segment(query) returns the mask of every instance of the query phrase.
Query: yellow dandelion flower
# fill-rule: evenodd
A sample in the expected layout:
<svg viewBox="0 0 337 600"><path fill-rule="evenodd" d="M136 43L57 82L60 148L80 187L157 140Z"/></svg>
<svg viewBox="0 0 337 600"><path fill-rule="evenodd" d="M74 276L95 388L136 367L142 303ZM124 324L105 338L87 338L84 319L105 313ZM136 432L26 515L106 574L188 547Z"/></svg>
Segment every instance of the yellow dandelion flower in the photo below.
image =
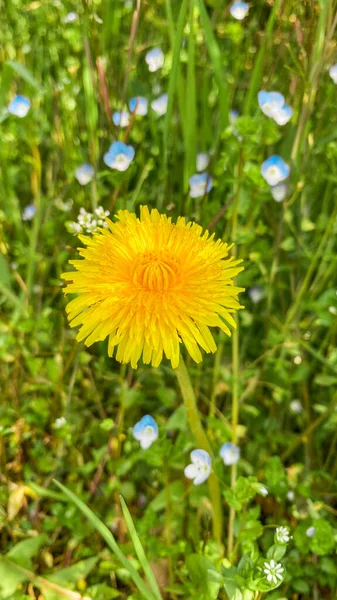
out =
<svg viewBox="0 0 337 600"><path fill-rule="evenodd" d="M199 346L208 353L216 351L216 345L208 327L218 327L230 336L229 324L235 328L235 321L232 315L240 306L237 297L242 288L234 287L233 278L244 268L239 266L240 261L228 256L231 247L219 240L214 241L214 237L195 223L187 222L181 216L175 225L167 216L142 205L139 218L125 210L118 211L116 223L107 220L110 229L101 229L91 237L79 236L86 247L78 250L83 259L69 261L78 271L65 273L61 276L70 282L64 292L81 294L66 305L71 328L80 325L77 341L85 340L87 346L109 337L108 352L110 357L117 347L116 359L124 364L130 362L135 369L142 355L143 363L157 367L165 354L175 369L179 364L180 344L184 344L192 358L197 362L203 360Z"/></svg>

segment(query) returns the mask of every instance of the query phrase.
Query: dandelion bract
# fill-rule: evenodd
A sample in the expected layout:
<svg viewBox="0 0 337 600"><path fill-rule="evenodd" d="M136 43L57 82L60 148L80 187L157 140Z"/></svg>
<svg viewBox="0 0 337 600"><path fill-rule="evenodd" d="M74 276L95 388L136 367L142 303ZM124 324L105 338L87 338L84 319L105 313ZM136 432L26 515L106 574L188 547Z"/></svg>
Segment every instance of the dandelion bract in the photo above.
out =
<svg viewBox="0 0 337 600"><path fill-rule="evenodd" d="M79 236L85 247L80 249L81 260L70 261L77 271L64 273L63 278L70 282L64 292L80 294L66 306L71 326L81 326L77 337L78 341L84 340L87 346L109 337L108 352L111 357L117 348L116 359L124 364L130 362L135 369L142 355L144 364L160 365L164 354L171 362L173 369L179 365L180 345L184 344L192 358L197 362L203 360L199 346L207 352L215 352L216 346L209 327L216 326L230 336L229 324L235 328L234 312L241 308L237 296L243 289L233 286L233 279L243 268L240 261L229 255L230 246L206 232L196 223L186 223L185 218L180 217L175 225L168 216L142 206L139 217L125 210L117 213L117 222L108 221L109 229L101 229L91 237Z"/></svg>

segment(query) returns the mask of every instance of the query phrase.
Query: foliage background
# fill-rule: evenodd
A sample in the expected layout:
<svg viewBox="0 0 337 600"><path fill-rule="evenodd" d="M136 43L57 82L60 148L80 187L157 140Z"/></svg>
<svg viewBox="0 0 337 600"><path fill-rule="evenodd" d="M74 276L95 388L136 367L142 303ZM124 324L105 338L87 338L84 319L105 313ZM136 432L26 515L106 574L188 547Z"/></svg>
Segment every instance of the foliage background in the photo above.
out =
<svg viewBox="0 0 337 600"><path fill-rule="evenodd" d="M285 561L285 583L269 598L336 598L336 496L337 395L336 196L337 136L336 88L327 71L336 60L336 2L255 1L243 23L230 18L228 1L143 1L136 6L122 1L68 2L1 1L0 172L0 311L1 400L0 451L0 549L6 554L24 539L31 543L16 551L16 562L31 573L30 582L0 563L2 598L39 598L37 575L54 576L57 583L94 599L139 598L129 576L83 516L51 483L53 477L66 484L109 526L126 554L138 565L120 508L119 493L125 498L148 556L163 586L171 586L167 598L200 597L200 575L189 557L198 554L219 562L212 537L207 486L192 489L182 475L193 444L174 374L165 362L157 370L141 366L135 371L108 358L104 342L85 350L67 325L60 279L68 259L76 254L77 240L66 231L65 222L76 219L80 207L136 210L141 203L196 220L228 241L235 241L246 266L237 283L247 289L257 285L264 287L264 300L255 305L246 292L239 320L240 476L254 475L268 488L269 496L255 499L248 516L254 533L240 531L238 557L257 546L262 553L272 542L271 525L289 525L294 537ZM215 357L206 357L201 365L188 365L214 448L232 438L231 417L233 370L231 339L217 335L219 350ZM104 71L111 108L121 108L123 101L138 93L153 99L160 91L170 91L167 117L159 118L152 112L134 121L129 136L137 156L125 174L107 170L101 159L113 139L123 136L112 124L98 70ZM289 196L283 204L275 203L260 173L261 162L275 152L291 165ZM256 102L259 89L279 89L296 112L289 124L282 129L262 114ZM195 171L196 152L212 150L213 189L205 199L190 200L187 181ZM145 454L131 436L131 426L149 412L159 423L161 437ZM7 115L6 106L16 92L32 99L32 108L24 120ZM147 49L160 44L166 56L164 69L149 74L144 58ZM95 165L96 178L82 189L73 174L82 161ZM38 211L32 222L21 221L23 207L34 202ZM226 487L230 482L229 471L219 463L217 469ZM304 532L314 524L322 534L310 540ZM229 122L229 109L241 112L234 128ZM65 24L64 18L70 10L77 10L78 20ZM290 403L299 398L303 412L292 413ZM51 592L42 588L43 598L52 598Z"/></svg>

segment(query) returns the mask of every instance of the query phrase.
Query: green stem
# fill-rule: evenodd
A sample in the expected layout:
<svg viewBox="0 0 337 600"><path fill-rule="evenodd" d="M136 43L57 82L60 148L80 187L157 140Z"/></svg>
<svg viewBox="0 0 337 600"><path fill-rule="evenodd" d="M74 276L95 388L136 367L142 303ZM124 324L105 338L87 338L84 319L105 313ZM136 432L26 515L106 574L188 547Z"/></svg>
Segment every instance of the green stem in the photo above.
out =
<svg viewBox="0 0 337 600"><path fill-rule="evenodd" d="M176 370L177 377L185 405L188 421L193 435L200 449L206 450L213 458L213 453L208 439L201 423L196 401L196 398L186 366L181 355L179 365ZM213 472L208 479L209 490L213 511L213 529L214 537L221 546L222 530L222 514L221 497L219 483Z"/></svg>

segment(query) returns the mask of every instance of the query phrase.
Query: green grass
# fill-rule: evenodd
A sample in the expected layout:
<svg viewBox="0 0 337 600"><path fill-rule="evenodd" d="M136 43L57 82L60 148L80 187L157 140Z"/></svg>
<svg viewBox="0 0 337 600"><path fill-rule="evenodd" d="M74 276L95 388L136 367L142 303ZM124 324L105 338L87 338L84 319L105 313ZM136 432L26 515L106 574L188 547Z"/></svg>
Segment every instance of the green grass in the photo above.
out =
<svg viewBox="0 0 337 600"><path fill-rule="evenodd" d="M228 2L208 0L158 0L128 7L122 0L77 5L78 19L68 24L63 19L74 7L62 1L55 3L12 1L0 4L0 539L0 600L73 598L97 600L149 598L219 600L333 600L337 589L336 546L336 482L337 284L336 233L337 181L336 88L327 71L337 60L335 44L337 4L335 0L306 3L257 0L242 23L230 17ZM246 292L240 296L244 309L238 314L239 334L230 338L212 328L219 351L197 365L183 352L214 459L213 483L221 489L222 515L221 544L215 539L208 485L194 486L183 477L194 443L176 377L165 359L157 370L140 364L137 371L108 358L106 341L85 348L67 322L60 275L77 256L78 241L66 228L83 207L91 213L98 205L113 212L122 208L138 213L141 204L156 208L175 219L181 215L210 227L216 238L235 243L235 252L246 268L235 280ZM125 108L133 95L145 95L150 102L165 91L169 94L166 116L134 117L128 130L115 128L107 111ZM260 172L262 161L277 153L291 166L287 198L281 203L275 202ZM285 127L278 126L258 108L257 94L260 89L281 91L295 114ZM195 200L189 196L189 179L196 171L196 154L211 150L209 170L214 182L210 193ZM111 143L120 138L135 147L136 157L125 173L109 169L102 160ZM159 438L144 452L132 435L132 427L145 414L151 414L159 425ZM258 568L273 557L285 567L282 585L274 591ZM242 453L236 470L224 466L218 454L222 444L235 439ZM6 106L16 93L28 96L33 106L23 120L7 113ZM149 73L144 54L156 45L166 54L163 69ZM82 188L74 177L75 168L87 161L95 167L96 176ZM288 526L293 537L286 550L273 539L277 526ZM34 202L37 211L33 221L22 221L23 208ZM265 296L254 305L249 290L261 285ZM230 124L229 113L233 108L241 113L235 124ZM294 410L293 400L300 400L302 412ZM270 493L265 497L258 493L262 484ZM315 526L312 538L305 532Z"/></svg>

